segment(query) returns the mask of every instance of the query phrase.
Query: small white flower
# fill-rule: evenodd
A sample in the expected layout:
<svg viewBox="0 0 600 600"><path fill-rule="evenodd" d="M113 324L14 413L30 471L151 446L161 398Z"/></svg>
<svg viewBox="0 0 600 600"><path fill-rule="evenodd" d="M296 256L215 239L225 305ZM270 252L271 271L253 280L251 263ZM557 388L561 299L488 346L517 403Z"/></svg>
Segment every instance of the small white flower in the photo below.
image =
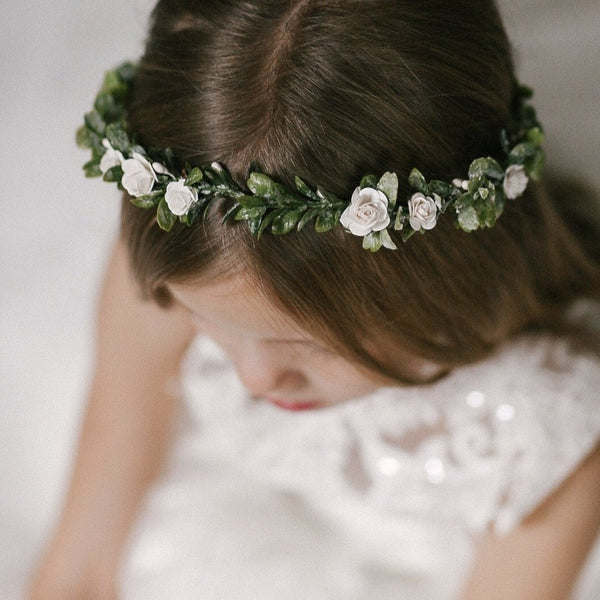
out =
<svg viewBox="0 0 600 600"><path fill-rule="evenodd" d="M437 223L437 204L436 199L426 196L421 193L414 193L408 202L409 214L409 223L413 230L418 231L422 228L426 230L432 229Z"/></svg>
<svg viewBox="0 0 600 600"><path fill-rule="evenodd" d="M122 165L124 158L123 154L119 151L114 149L108 140L106 138L101 141L103 145L106 149L106 151L102 157L100 163L100 168L103 174L104 174L110 169L116 166Z"/></svg>
<svg viewBox="0 0 600 600"><path fill-rule="evenodd" d="M455 178L452 182L454 186L460 189L462 189L466 191L468 190L468 180L463 180L459 178Z"/></svg>
<svg viewBox="0 0 600 600"><path fill-rule="evenodd" d="M150 193L157 178L152 166L147 159L138 153L133 153L132 158L126 160L122 163L122 167L124 174L121 181L123 186L131 196L138 197L143 196Z"/></svg>
<svg viewBox="0 0 600 600"><path fill-rule="evenodd" d="M508 199L515 199L522 195L528 184L529 179L522 165L511 165L506 170L503 185L504 193Z"/></svg>
<svg viewBox="0 0 600 600"><path fill-rule="evenodd" d="M388 200L385 194L379 190L367 187L362 189L357 187L352 196L350 205L345 209L340 218L340 222L344 228L348 229L352 234L363 237L374 231L380 231L388 227L390 223L390 218L388 212Z"/></svg>
<svg viewBox="0 0 600 600"><path fill-rule="evenodd" d="M198 199L198 193L196 189L185 185L185 179L179 179L178 181L169 183L166 190L165 199L170 211L175 215L179 216L187 214L190 208Z"/></svg>

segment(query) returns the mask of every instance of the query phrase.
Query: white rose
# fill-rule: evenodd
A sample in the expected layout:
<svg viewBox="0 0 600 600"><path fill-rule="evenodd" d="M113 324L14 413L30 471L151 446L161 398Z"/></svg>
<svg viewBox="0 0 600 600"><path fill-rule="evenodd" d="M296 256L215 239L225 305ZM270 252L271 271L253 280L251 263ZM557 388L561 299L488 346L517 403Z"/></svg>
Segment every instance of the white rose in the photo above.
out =
<svg viewBox="0 0 600 600"><path fill-rule="evenodd" d="M340 222L344 228L348 229L352 234L363 237L374 231L380 231L388 227L390 223L390 218L388 212L388 200L385 194L379 190L372 188L365 188L361 189L357 187L352 196L350 205L345 209L340 218Z"/></svg>
<svg viewBox="0 0 600 600"><path fill-rule="evenodd" d="M104 175L109 169L122 164L124 160L124 156L120 151L116 150L112 147L110 143L107 139L103 139L102 143L106 150L100 161L100 169Z"/></svg>
<svg viewBox="0 0 600 600"><path fill-rule="evenodd" d="M170 211L175 215L179 216L187 214L190 208L198 199L198 193L196 189L189 187L184 184L185 180L181 179L177 181L169 183L166 190L165 199Z"/></svg>
<svg viewBox="0 0 600 600"><path fill-rule="evenodd" d="M131 196L138 197L143 196L151 192L155 181L157 181L156 175L151 165L143 156L138 153L133 153L132 158L126 160L122 163L122 167L124 174L121 181L123 186Z"/></svg>
<svg viewBox="0 0 600 600"><path fill-rule="evenodd" d="M422 228L426 230L432 229L437 223L437 205L436 199L426 196L421 193L414 193L408 202L409 214L409 223L413 230L418 231Z"/></svg>
<svg viewBox="0 0 600 600"><path fill-rule="evenodd" d="M515 199L523 194L528 184L529 179L522 165L511 165L506 169L503 185L504 193L508 199Z"/></svg>

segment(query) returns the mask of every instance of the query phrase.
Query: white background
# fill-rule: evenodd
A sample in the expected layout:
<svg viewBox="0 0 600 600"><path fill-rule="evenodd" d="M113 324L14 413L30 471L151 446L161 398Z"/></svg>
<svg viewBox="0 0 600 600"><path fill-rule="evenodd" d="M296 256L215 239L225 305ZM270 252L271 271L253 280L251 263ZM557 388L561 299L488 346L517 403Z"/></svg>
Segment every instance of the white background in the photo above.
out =
<svg viewBox="0 0 600 600"><path fill-rule="evenodd" d="M74 134L99 85L104 70L125 59L140 55L152 0L107 0L103 2L55 0L38 1L3 0L0 24L0 502L0 597L9 600L20 597L29 571L51 527L69 471L91 365L93 349L94 308L105 258L117 228L119 197L115 187L82 178L81 167L87 156L74 145ZM538 112L547 130L551 169L557 165L589 179L600 189L600 4L595 0L500 0L512 39L521 80L535 87Z"/></svg>

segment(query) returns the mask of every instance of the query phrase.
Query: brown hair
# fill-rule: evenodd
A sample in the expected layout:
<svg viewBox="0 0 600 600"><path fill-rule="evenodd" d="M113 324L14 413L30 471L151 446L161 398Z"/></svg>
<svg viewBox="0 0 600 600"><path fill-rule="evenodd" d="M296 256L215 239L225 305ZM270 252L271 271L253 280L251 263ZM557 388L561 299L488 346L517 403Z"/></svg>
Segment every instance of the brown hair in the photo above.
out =
<svg viewBox="0 0 600 600"><path fill-rule="evenodd" d="M494 3L487 0L268 0L220 1L163 0L155 7L150 37L135 80L130 109L130 128L146 147L171 147L182 163L203 164L219 160L241 184L251 163L288 185L295 174L337 195L349 197L363 174L395 171L403 182L415 165L429 178L451 180L466 173L469 163L478 156L499 156L499 132L510 118L516 90L509 44ZM319 235L308 226L301 232L278 237L267 233L258 241L239 223L221 223L226 206L216 203L208 219L189 228L179 224L167 235L156 226L153 211L142 211L123 201L122 226L134 270L143 290L165 305L168 301L165 283L247 272L271 301L288 313L306 330L325 340L347 357L404 381L411 377L393 357L395 347L451 367L476 360L515 331L543 321L577 295L596 292L600 284L599 262L587 255L541 185L531 185L524 197L509 205L494 228L469 234L458 231L443 216L433 232L412 238L397 251L365 252L359 238L344 233L341 227ZM403 183L399 194L409 194Z"/></svg>

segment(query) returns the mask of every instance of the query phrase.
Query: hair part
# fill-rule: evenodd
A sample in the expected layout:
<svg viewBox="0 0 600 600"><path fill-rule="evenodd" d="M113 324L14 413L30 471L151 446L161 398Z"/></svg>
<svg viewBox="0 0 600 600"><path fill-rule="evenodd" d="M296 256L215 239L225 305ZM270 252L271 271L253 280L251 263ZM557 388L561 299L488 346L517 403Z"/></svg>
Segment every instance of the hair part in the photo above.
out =
<svg viewBox="0 0 600 600"><path fill-rule="evenodd" d="M485 0L446 2L441 0L405 1L377 0L219 1L163 0L157 5L147 46L136 75L129 115L131 129L145 147L171 147L182 164L223 163L240 184L252 163L289 186L295 175L348 199L363 174L396 171L402 180L399 194L408 195L407 176L416 165L429 178L450 180L465 173L474 156L500 155L499 132L510 121L516 89L509 44L494 2ZM359 239L338 229L318 234L309 228L287 236L264 235L257 241L243 224L223 222L227 203L215 202L207 218L191 227L178 224L168 234L158 228L152 211L139 210L124 199L121 225L136 276L146 294L167 305L166 281L195 282L243 273L251 277L259 290L305 330L321 338L341 354L383 374L405 381L411 377L394 358L395 347L450 367L477 360L517 330L546 321L575 296L599 291L600 267L578 241L542 185L532 185L524 196L509 206L492 229L466 234L442 218L433 233L415 236L396 251L364 252Z"/></svg>

